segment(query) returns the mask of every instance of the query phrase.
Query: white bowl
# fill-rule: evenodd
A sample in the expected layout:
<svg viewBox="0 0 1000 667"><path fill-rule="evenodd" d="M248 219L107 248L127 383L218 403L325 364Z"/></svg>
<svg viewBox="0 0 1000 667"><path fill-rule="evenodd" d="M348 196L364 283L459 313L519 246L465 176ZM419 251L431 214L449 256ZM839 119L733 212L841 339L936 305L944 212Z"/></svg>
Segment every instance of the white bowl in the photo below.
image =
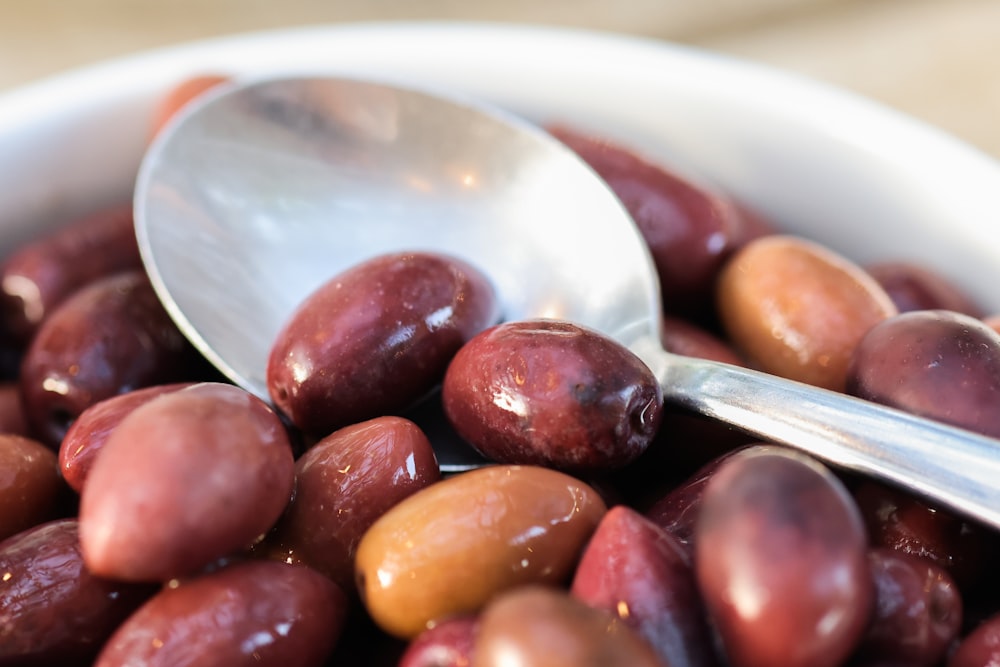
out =
<svg viewBox="0 0 1000 667"><path fill-rule="evenodd" d="M146 139L150 112L163 90L188 75L209 72L270 74L275 72L368 74L473 94L540 122L561 121L623 141L647 156L705 176L768 216L783 229L812 237L862 262L885 258L914 260L944 272L970 291L988 310L1000 311L1000 174L1000 166L990 158L925 125L847 93L760 66L665 43L578 31L508 25L413 23L324 26L223 38L152 52L65 74L0 96L0 252L41 229L111 201L127 199Z"/></svg>

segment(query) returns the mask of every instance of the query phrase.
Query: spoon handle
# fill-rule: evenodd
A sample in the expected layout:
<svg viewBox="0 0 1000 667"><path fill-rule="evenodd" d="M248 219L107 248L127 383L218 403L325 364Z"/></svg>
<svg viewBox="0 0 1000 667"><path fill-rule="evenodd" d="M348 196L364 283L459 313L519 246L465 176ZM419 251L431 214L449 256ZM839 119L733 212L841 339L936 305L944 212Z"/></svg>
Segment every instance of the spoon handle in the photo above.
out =
<svg viewBox="0 0 1000 667"><path fill-rule="evenodd" d="M647 349L641 353L658 376L666 401L725 422L769 441L801 449L827 462L893 482L951 509L1000 529L1000 441L850 396L726 364L674 355L659 349L649 354Z"/></svg>

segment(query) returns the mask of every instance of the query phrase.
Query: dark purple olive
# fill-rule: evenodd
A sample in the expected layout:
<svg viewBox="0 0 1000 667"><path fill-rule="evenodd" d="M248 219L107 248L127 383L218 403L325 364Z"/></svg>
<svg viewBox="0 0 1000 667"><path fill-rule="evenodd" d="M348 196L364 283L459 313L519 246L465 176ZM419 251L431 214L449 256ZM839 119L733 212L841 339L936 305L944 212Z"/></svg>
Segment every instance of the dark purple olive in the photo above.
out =
<svg viewBox="0 0 1000 667"><path fill-rule="evenodd" d="M947 662L947 667L994 667L1000 663L1000 612L981 621L967 636L960 641Z"/></svg>
<svg viewBox="0 0 1000 667"><path fill-rule="evenodd" d="M59 452L59 468L67 484L78 493L82 493L84 484L96 457L113 431L125 417L142 405L159 396L190 386L193 383L174 383L165 385L157 385L131 391L102 400L84 410L68 429L60 445Z"/></svg>
<svg viewBox="0 0 1000 667"><path fill-rule="evenodd" d="M861 481L852 492L866 526L871 544L926 558L942 568L953 577L966 596L981 594L989 582L996 582L994 562L1000 557L1000 534L976 523L971 523L960 516L933 505L904 491L869 479Z"/></svg>
<svg viewBox="0 0 1000 667"><path fill-rule="evenodd" d="M782 448L762 446L749 448L727 459L711 478L703 493L695 538L695 569L699 587L732 667L838 667L854 651L866 628L872 613L874 593L863 523L848 493L830 471L813 460Z"/></svg>
<svg viewBox="0 0 1000 667"><path fill-rule="evenodd" d="M62 519L31 528L0 543L0 665L87 665L117 626L155 591L157 587L124 583L96 577L84 566L79 544L78 523L75 519Z"/></svg>
<svg viewBox="0 0 1000 667"><path fill-rule="evenodd" d="M31 437L30 429L25 416L20 394L20 389L18 381L0 382L0 432Z"/></svg>
<svg viewBox="0 0 1000 667"><path fill-rule="evenodd" d="M60 502L67 490L60 477L55 453L44 445L32 439L14 434L0 433L0 541L32 527L60 516Z"/></svg>
<svg viewBox="0 0 1000 667"><path fill-rule="evenodd" d="M606 513L583 553L571 586L571 594L590 605L616 615L646 639L657 651L667 666L708 667L717 664L711 637L688 555L675 538L630 508L616 505Z"/></svg>
<svg viewBox="0 0 1000 667"><path fill-rule="evenodd" d="M1000 335L981 321L956 312L936 310L904 313L887 319L870 329L857 346L848 369L847 392L859 397L994 437L1000 436Z"/></svg>
<svg viewBox="0 0 1000 667"><path fill-rule="evenodd" d="M147 667L204 666L274 665L284 667L321 667L337 642L347 613L348 599L334 583L307 567L268 561L251 561L233 564L162 589L124 622L107 642L95 663L95 667L125 667L142 664Z"/></svg>
<svg viewBox="0 0 1000 667"><path fill-rule="evenodd" d="M429 440L413 422L399 417L385 416L342 428L318 442L295 462L296 486L295 496L276 527L260 547L272 555L307 564L348 590L354 586L354 555L361 537L370 525L386 511L404 498L440 479L440 471Z"/></svg>
<svg viewBox="0 0 1000 667"><path fill-rule="evenodd" d="M19 248L0 266L0 308L4 327L12 338L26 344L44 320L71 294L93 281L118 272L143 269L133 226L132 206L130 202L102 210L77 220Z"/></svg>
<svg viewBox="0 0 1000 667"><path fill-rule="evenodd" d="M661 339L664 349L675 354L692 357L708 359L745 367L746 362L729 343L702 326L678 317L664 316L662 320L663 328Z"/></svg>
<svg viewBox="0 0 1000 667"><path fill-rule="evenodd" d="M694 548L694 538L698 517L700 513L702 497L706 486L723 462L740 450L734 450L720 456L706 464L685 481L666 492L653 502L645 514L650 521L670 534L685 551L689 558L693 558Z"/></svg>
<svg viewBox="0 0 1000 667"><path fill-rule="evenodd" d="M479 271L458 259L427 253L401 253L377 257L345 271L324 284L300 305L278 336L271 351L267 369L267 386L276 406L299 428L320 438L343 426L405 409L439 384L449 361L463 343L498 319L498 301L490 283Z"/></svg>
<svg viewBox="0 0 1000 667"><path fill-rule="evenodd" d="M502 324L480 333L458 352L448 369L442 388L443 407L456 432L487 458L502 463L541 465L574 472L601 472L626 465L645 451L656 432L661 419L663 400L656 378L639 358L619 343L588 328L556 320L532 320Z"/></svg>
<svg viewBox="0 0 1000 667"><path fill-rule="evenodd" d="M141 272L128 272L100 279L76 292L57 307L40 327L24 357L20 381L26 416L37 438L56 449L72 422L87 408L106 398L151 385L200 379L205 370L205 361L181 334L162 306L145 274Z"/></svg>
<svg viewBox="0 0 1000 667"><path fill-rule="evenodd" d="M748 221L739 207L725 195L666 168L652 163L620 145L584 135L564 127L552 127L550 131L589 164L616 194L635 221L650 250L657 270L666 312L703 316L711 303L715 280L721 266L734 250L762 231L762 225Z"/></svg>
<svg viewBox="0 0 1000 667"><path fill-rule="evenodd" d="M959 312L975 317L981 317L983 313L970 296L942 275L926 267L906 262L896 262L888 261L870 265L864 268L883 288L895 304L900 313L921 310L941 309Z"/></svg>
<svg viewBox="0 0 1000 667"><path fill-rule="evenodd" d="M425 630L412 640L398 663L398 667L468 667L471 663L478 626L478 617L474 615L461 615L444 620Z"/></svg>
<svg viewBox="0 0 1000 667"><path fill-rule="evenodd" d="M870 626L854 659L866 664L896 664L911 667L933 667L939 664L958 635L963 617L962 600L955 582L948 573L929 560L889 549L879 548L869 551L869 560L876 589L876 607Z"/></svg>

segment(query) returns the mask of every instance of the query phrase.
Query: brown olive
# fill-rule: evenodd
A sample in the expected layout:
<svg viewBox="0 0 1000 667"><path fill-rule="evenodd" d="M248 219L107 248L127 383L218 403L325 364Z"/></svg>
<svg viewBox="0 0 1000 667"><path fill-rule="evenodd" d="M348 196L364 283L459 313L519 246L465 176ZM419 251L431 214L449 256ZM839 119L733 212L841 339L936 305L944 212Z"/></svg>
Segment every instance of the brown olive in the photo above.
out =
<svg viewBox="0 0 1000 667"><path fill-rule="evenodd" d="M769 373L839 391L844 390L848 365L855 346L871 327L897 312L890 298L874 279L849 260L818 244L792 236L766 236L747 244L728 261L719 277L717 296L719 316L734 345L744 353L754 365Z"/></svg>
<svg viewBox="0 0 1000 667"><path fill-rule="evenodd" d="M409 640L434 622L454 615L477 612L498 592L529 583L566 583L584 546L606 509L599 495L587 485L563 473L531 466L488 466L443 480L409 496L377 519L362 538L356 557L357 586L369 614L389 633Z"/></svg>
<svg viewBox="0 0 1000 667"><path fill-rule="evenodd" d="M626 666L631 667L663 667L673 664L660 661L652 647L617 616L604 610L591 607L560 590L535 585L518 588L501 595L487 606L481 616L474 646L471 667L582 667Z"/></svg>

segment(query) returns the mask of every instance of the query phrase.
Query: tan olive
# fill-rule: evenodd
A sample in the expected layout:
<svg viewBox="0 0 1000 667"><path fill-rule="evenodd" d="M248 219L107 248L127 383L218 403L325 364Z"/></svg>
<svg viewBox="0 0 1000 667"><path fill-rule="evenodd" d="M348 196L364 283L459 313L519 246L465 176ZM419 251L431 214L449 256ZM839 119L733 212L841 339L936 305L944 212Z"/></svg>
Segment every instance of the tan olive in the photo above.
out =
<svg viewBox="0 0 1000 667"><path fill-rule="evenodd" d="M633 667L662 667L666 664L660 660L650 644L617 616L604 609L591 607L562 590L531 586L503 594L485 609L481 616L473 654L472 667L505 667L512 664L521 667L599 667L607 665L619 665Z"/></svg>
<svg viewBox="0 0 1000 667"><path fill-rule="evenodd" d="M355 568L358 590L372 618L388 633L410 639L436 620L457 614L476 612L499 592L528 583L558 584L567 582L582 550L607 508L595 490L571 476L548 469L528 466L493 466L467 472L426 487L399 503L376 521L364 535L357 550Z"/></svg>
<svg viewBox="0 0 1000 667"><path fill-rule="evenodd" d="M880 285L860 267L825 247L796 237L774 235L754 240L736 254L720 274L717 293L719 315L730 338L760 369L776 375L839 391L844 389L850 356L860 339L871 327L897 312L896 306Z"/></svg>

